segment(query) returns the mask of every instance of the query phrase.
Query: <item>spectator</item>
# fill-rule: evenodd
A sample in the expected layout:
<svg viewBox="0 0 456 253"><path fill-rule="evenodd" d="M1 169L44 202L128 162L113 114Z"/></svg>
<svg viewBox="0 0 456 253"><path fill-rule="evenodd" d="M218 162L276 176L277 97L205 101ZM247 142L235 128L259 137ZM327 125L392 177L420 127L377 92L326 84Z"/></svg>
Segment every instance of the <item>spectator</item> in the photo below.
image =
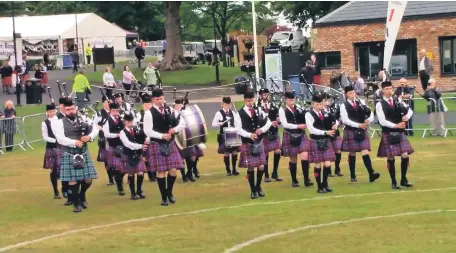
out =
<svg viewBox="0 0 456 253"><path fill-rule="evenodd" d="M128 96L132 87L132 83L137 81L136 80L135 76L132 73L127 65L124 66L123 77L123 81L122 79L123 86L126 91L126 95Z"/></svg>
<svg viewBox="0 0 456 253"><path fill-rule="evenodd" d="M4 61L3 64L3 66L0 71L1 74L3 87L4 91L8 90L8 88L11 88L12 84L12 80L13 68L9 65L8 61Z"/></svg>
<svg viewBox="0 0 456 253"><path fill-rule="evenodd" d="M153 85L156 86L158 81L158 78L160 75L158 71L153 65L151 62L147 64L149 65L148 66L145 70L143 74L143 78L146 80L146 84L149 86Z"/></svg>
<svg viewBox="0 0 456 253"><path fill-rule="evenodd" d="M25 55L23 55L22 60L22 68L20 74L22 80L21 84L22 83L26 84L25 83L29 78L29 72L31 68L30 64L27 59L27 56Z"/></svg>
<svg viewBox="0 0 456 253"><path fill-rule="evenodd" d="M428 101L427 109L432 129L434 129L434 135L444 136L445 132L444 123L444 112L448 110L443 103L441 99L441 94L440 90L436 87L436 83L434 79L429 79L429 84L426 90L422 96Z"/></svg>
<svg viewBox="0 0 456 253"><path fill-rule="evenodd" d="M35 64L35 72L34 77L37 79L41 79L43 78L43 74L39 65L37 64Z"/></svg>
<svg viewBox="0 0 456 253"><path fill-rule="evenodd" d="M43 86L47 86L48 82L48 77L47 68L44 62L41 62L40 66L40 70L42 74L41 83Z"/></svg>
<svg viewBox="0 0 456 253"><path fill-rule="evenodd" d="M361 99L364 99L365 95L365 86L364 79L360 77L360 73L359 72L355 72L354 76L352 78L355 92L357 97Z"/></svg>
<svg viewBox="0 0 456 253"><path fill-rule="evenodd" d="M77 73L78 72L79 56L77 48L77 45L74 45L73 48L72 52L70 54L72 60L73 66L73 73Z"/></svg>
<svg viewBox="0 0 456 253"><path fill-rule="evenodd" d="M88 102L90 100L88 96L91 92L91 88L89 82L87 78L84 74L84 73L83 69L78 72L80 73L75 76L72 92L73 93L77 94L76 95L78 109L82 109L85 108L86 102L86 98Z"/></svg>
<svg viewBox="0 0 456 253"><path fill-rule="evenodd" d="M396 88L395 94L398 98L400 102L403 102L410 106L413 110L414 109L411 91L407 84L407 80L405 78L401 78L399 82L400 82L400 86ZM413 129L413 126L412 121L413 117L407 121L407 124L406 129ZM407 135L413 136L413 132L414 131L410 130L405 132L406 136Z"/></svg>
<svg viewBox="0 0 456 253"><path fill-rule="evenodd" d="M49 67L50 61L48 53L44 53L43 58L43 60L45 64L45 66L49 68L50 66Z"/></svg>
<svg viewBox="0 0 456 253"><path fill-rule="evenodd" d="M301 71L300 81L303 82L304 82L310 85L313 84L313 78L315 74L315 70L311 61L309 59L306 63L306 65Z"/></svg>
<svg viewBox="0 0 456 253"><path fill-rule="evenodd" d="M90 44L89 42L85 50L87 62L87 64L91 64L92 49L90 45Z"/></svg>
<svg viewBox="0 0 456 253"><path fill-rule="evenodd" d="M141 62L145 57L145 51L143 47L142 48L140 43L138 43L136 44L135 53L136 58L137 56L138 62L138 68L141 68Z"/></svg>
<svg viewBox="0 0 456 253"><path fill-rule="evenodd" d="M315 54L312 54L310 58L311 60L312 67L314 68L313 82L311 83L319 85L319 83L321 72L321 68L319 62L318 62Z"/></svg>
<svg viewBox="0 0 456 253"><path fill-rule="evenodd" d="M420 55L421 59L419 63L419 75L422 86L423 91L427 90L427 86L429 82L430 77L433 71L433 66L430 59L426 56L426 51L427 50L424 49L420 50Z"/></svg>
<svg viewBox="0 0 456 253"><path fill-rule="evenodd" d="M165 56L167 45L166 36L162 41L162 45L163 49L162 52L163 58Z"/></svg>
<svg viewBox="0 0 456 253"><path fill-rule="evenodd" d="M103 83L106 88L106 96L110 99L112 98L113 88L117 87L116 86L115 80L113 75L112 75L110 67L106 67L105 69L105 73L103 75Z"/></svg>
<svg viewBox="0 0 456 253"><path fill-rule="evenodd" d="M5 104L5 108L3 114L0 111L0 118L2 122L0 124L0 148L2 145L2 135L5 134L5 143L6 151L10 153L13 149L14 141L14 135L16 130L16 126L14 118L16 117L16 113L13 102L11 100L7 100Z"/></svg>

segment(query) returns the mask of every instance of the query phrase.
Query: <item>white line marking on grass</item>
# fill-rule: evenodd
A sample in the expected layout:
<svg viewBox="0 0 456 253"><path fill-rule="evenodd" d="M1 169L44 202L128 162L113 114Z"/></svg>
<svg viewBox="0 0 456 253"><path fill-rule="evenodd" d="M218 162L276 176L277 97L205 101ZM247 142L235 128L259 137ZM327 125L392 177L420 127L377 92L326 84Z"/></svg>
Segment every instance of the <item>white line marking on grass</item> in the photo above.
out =
<svg viewBox="0 0 456 253"><path fill-rule="evenodd" d="M0 189L0 193L6 192L10 192L19 191L16 189Z"/></svg>
<svg viewBox="0 0 456 253"><path fill-rule="evenodd" d="M298 199L279 201L257 202L231 206L219 206L221 207L203 209L187 212L170 214L134 219L118 222L108 224L73 230L40 238L26 241L10 245L0 248L0 252L4 252L11 249L18 248L37 243L51 239L93 230L128 224L131 223L140 222L185 215L189 215L217 211L221 210L232 209L262 205L270 205L304 201L321 200L342 198L355 197L370 196L374 195L397 194L407 193L430 192L456 190L456 187L452 187L448 188L439 188L408 191L398 191L380 192L359 194L339 195L325 197L321 197Z"/></svg>
<svg viewBox="0 0 456 253"><path fill-rule="evenodd" d="M360 218L341 221L337 221L326 223L313 225L309 225L305 226L278 232L264 235L248 241L236 245L231 248L225 250L224 253L230 253L235 252L256 243L261 242L267 239L274 237L292 233L305 230L330 226L350 223L373 220L388 218L393 218L397 217L417 215L426 214L432 214L446 212L456 212L456 210L431 210L427 211L421 211L402 213L389 215L379 216L375 216Z"/></svg>

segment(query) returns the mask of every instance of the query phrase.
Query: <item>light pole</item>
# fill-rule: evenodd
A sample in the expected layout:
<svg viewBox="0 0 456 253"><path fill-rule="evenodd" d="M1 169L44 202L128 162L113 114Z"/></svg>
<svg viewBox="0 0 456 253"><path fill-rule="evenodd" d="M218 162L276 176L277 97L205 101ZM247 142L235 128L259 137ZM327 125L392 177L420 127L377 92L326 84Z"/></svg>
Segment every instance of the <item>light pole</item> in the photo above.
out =
<svg viewBox="0 0 456 253"><path fill-rule="evenodd" d="M17 55L16 44L16 40L15 23L15 18L14 5L14 1L11 1L11 12L12 16L13 30L13 39L14 53L15 65L17 65ZM13 68L14 70L16 66L13 66Z"/></svg>
<svg viewBox="0 0 456 253"><path fill-rule="evenodd" d="M216 83L218 83L220 82L219 71L219 62L217 56L218 58L218 50L216 42L216 24L215 15L213 18L214 36L214 47L213 49L214 61L216 72ZM216 4L216 2L213 2L213 4ZM214 9L215 11L215 6Z"/></svg>

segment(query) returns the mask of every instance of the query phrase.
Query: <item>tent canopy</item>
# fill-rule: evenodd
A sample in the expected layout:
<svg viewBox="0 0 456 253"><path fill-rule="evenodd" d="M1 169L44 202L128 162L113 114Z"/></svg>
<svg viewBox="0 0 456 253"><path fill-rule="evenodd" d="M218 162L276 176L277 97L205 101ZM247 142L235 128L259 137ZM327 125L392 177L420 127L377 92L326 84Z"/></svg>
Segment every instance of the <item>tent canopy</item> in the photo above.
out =
<svg viewBox="0 0 456 253"><path fill-rule="evenodd" d="M109 37L126 37L125 31L117 26L110 23L97 15L93 13L83 13L81 14L71 14L40 16L25 16L15 17L15 23L16 33L20 33L23 39L31 41L37 41L49 39L61 39L76 38L76 22L78 25L78 38ZM4 18L0 18L0 39L12 39L13 29L12 17L6 17Z"/></svg>
<svg viewBox="0 0 456 253"><path fill-rule="evenodd" d="M116 24L115 23L111 23L114 25L118 27L124 31L126 35L127 38L137 38L139 37L139 33L131 31L124 29Z"/></svg>

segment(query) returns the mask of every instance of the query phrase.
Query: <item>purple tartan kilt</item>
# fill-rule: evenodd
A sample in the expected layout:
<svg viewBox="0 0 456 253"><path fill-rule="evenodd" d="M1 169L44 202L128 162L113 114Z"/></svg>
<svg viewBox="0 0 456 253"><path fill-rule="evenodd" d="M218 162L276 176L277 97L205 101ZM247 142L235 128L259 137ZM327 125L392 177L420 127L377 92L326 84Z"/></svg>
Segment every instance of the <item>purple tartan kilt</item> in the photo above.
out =
<svg viewBox="0 0 456 253"><path fill-rule="evenodd" d="M332 138L331 141L331 142L334 152L339 151L341 151L342 143L342 138L343 137L339 136L337 138L333 140Z"/></svg>
<svg viewBox="0 0 456 253"><path fill-rule="evenodd" d="M389 133L383 133L382 136L377 155L377 157L389 157L400 156L404 153L413 154L414 150L410 143L403 132L402 132L400 136L400 143L396 145L389 145Z"/></svg>
<svg viewBox="0 0 456 253"><path fill-rule="evenodd" d="M114 147L108 147L106 153L106 160L110 168L114 168L116 170L122 170L123 163L121 158L116 156L115 153L116 148Z"/></svg>
<svg viewBox="0 0 456 253"><path fill-rule="evenodd" d="M251 151L251 144L242 144L240 148L240 152L239 165L240 168L247 168L258 167L261 165L265 165L266 163L266 158L264 150L264 145L261 145L262 151L261 151L259 156L252 156Z"/></svg>
<svg viewBox="0 0 456 253"><path fill-rule="evenodd" d="M142 156L141 155L140 161L137 166L133 167L129 165L128 164L128 156L124 155L122 157L122 162L123 164L121 172L127 174L135 173L146 172L147 170L145 163Z"/></svg>
<svg viewBox="0 0 456 253"><path fill-rule="evenodd" d="M266 154L273 151L277 150L281 148L281 142L279 133L277 131L277 139L273 141L269 141L267 138L267 136L264 136L262 140L263 140L264 150Z"/></svg>
<svg viewBox="0 0 456 253"><path fill-rule="evenodd" d="M282 143L281 152L284 157L296 156L303 152L308 152L309 148L309 141L305 133L304 135L303 133L300 146L295 147L291 145L290 140L290 135L288 132L284 131Z"/></svg>
<svg viewBox="0 0 456 253"><path fill-rule="evenodd" d="M62 155L62 150L59 148L47 148L45 152L44 160L43 164L43 168L46 169L50 169L58 173L59 171L60 163Z"/></svg>
<svg viewBox="0 0 456 253"><path fill-rule="evenodd" d="M183 159L193 157L191 156L196 156L196 150L195 146L191 146L193 147L189 147L182 150L179 150L179 152L181 156Z"/></svg>
<svg viewBox="0 0 456 253"><path fill-rule="evenodd" d="M361 152L362 150L366 150L371 151L369 134L365 128L365 140L361 142L356 141L354 138L354 130L349 129L345 128L343 133L343 137L341 151L346 152Z"/></svg>
<svg viewBox="0 0 456 253"><path fill-rule="evenodd" d="M184 164L183 160L176 145L174 141L169 145L172 145L172 153L166 157L161 155L159 149L159 144L155 142L151 142L147 151L148 155L148 166L149 166L148 170L153 171L167 171L171 169L183 168Z"/></svg>
<svg viewBox="0 0 456 253"><path fill-rule="evenodd" d="M310 139L309 142L309 162L312 163L322 163L328 161L332 162L335 161L335 153L331 142L328 143L329 145L328 149L324 151L318 149L317 144L317 140Z"/></svg>
<svg viewBox="0 0 456 253"><path fill-rule="evenodd" d="M100 162L105 162L105 160L107 157L107 152L106 148L99 148L98 154L97 157L97 161Z"/></svg>

